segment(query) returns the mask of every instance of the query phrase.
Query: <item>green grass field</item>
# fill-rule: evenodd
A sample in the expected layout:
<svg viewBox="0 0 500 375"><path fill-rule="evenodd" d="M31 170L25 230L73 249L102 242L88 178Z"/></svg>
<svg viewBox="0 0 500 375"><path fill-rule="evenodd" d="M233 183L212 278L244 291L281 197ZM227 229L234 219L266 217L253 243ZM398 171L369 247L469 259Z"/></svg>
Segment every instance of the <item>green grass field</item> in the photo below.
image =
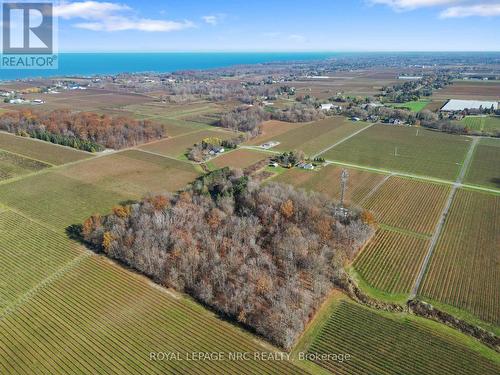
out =
<svg viewBox="0 0 500 375"><path fill-rule="evenodd" d="M425 108L430 102L430 100L419 100L417 101L411 101L403 103L392 103L388 104L392 107L397 108L405 108L413 112L419 112Z"/></svg>
<svg viewBox="0 0 500 375"><path fill-rule="evenodd" d="M493 132L496 131L500 131L500 116L489 116L485 118L484 126L484 130Z"/></svg>
<svg viewBox="0 0 500 375"><path fill-rule="evenodd" d="M24 157L20 155L11 153L6 151L0 150L0 181L9 179L15 177L21 176L29 173L38 171L43 169L49 167L49 165L42 162Z"/></svg>
<svg viewBox="0 0 500 375"><path fill-rule="evenodd" d="M375 125L325 153L321 156L327 159L395 171L434 177L451 180L455 180L460 169L471 141L469 138L430 131L420 128L383 125Z"/></svg>
<svg viewBox="0 0 500 375"><path fill-rule="evenodd" d="M181 296L154 286L145 278L134 274L100 257L90 255L80 260L0 320L0 372L7 374L21 373L60 374L80 373L95 374L237 374L305 374L304 370L287 361L229 360L213 360L187 361L186 354L194 352L224 352L227 359L229 352L266 352L277 349L262 344L253 336L220 319L202 307ZM151 352L177 352L184 360L151 360Z"/></svg>
<svg viewBox="0 0 500 375"><path fill-rule="evenodd" d="M466 126L470 129L476 131L483 131L488 133L492 133L500 131L500 116L465 116L461 121L462 124Z"/></svg>
<svg viewBox="0 0 500 375"><path fill-rule="evenodd" d="M317 355L328 354L349 354L351 359L341 362L332 360L312 360L318 365L335 374L402 374L409 375L434 374L444 375L497 374L500 370L500 361L497 354L488 349L489 356L497 360L487 359L471 348L474 344L473 340L445 326L406 315L384 314L341 299L327 321L323 325L312 344L308 349L308 353Z"/></svg>
<svg viewBox="0 0 500 375"><path fill-rule="evenodd" d="M467 183L500 189L500 139L484 139L483 137L480 141L475 151L471 164L468 169L465 181Z"/></svg>
<svg viewBox="0 0 500 375"><path fill-rule="evenodd" d="M0 149L26 156L26 157L46 163L57 165L63 164L89 158L93 155L92 154L61 146L52 144L48 142L41 141L28 138L20 137L5 133L0 132Z"/></svg>
<svg viewBox="0 0 500 375"><path fill-rule="evenodd" d="M467 127L472 130L478 131L482 131L484 126L485 118L481 116L465 116L461 121L461 123Z"/></svg>
<svg viewBox="0 0 500 375"><path fill-rule="evenodd" d="M468 311L484 321L500 326L500 256L499 252L500 236L500 195L494 195L464 190L459 190L455 197L445 223L444 230L439 239L419 292L422 298L429 298Z"/></svg>

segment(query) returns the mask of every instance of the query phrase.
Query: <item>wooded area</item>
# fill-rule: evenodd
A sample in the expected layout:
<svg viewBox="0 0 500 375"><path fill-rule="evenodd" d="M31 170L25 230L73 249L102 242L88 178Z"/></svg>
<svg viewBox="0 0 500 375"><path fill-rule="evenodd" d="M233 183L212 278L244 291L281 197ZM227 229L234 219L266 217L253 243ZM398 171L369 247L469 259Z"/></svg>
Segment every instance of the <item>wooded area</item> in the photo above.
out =
<svg viewBox="0 0 500 375"><path fill-rule="evenodd" d="M20 111L10 111L0 115L0 129L17 135L26 136L91 152L101 151L105 148L119 149L147 142L164 137L164 130L161 125L155 124L148 120L138 120L121 116L115 117L89 112L74 112L66 110L56 110L48 113L44 112L37 112L25 109Z"/></svg>
<svg viewBox="0 0 500 375"><path fill-rule="evenodd" d="M345 262L352 259L360 248L373 234L371 215L357 210L345 211L323 195L297 190L288 185L270 184L260 186L239 172L224 168L198 179L186 190L177 195L148 196L139 203L128 206L117 206L110 215L103 217L95 215L84 222L82 229L84 240L98 249L153 278L156 282L188 293L220 313L249 327L284 348L290 348L326 294L331 290L333 283L342 273Z"/></svg>

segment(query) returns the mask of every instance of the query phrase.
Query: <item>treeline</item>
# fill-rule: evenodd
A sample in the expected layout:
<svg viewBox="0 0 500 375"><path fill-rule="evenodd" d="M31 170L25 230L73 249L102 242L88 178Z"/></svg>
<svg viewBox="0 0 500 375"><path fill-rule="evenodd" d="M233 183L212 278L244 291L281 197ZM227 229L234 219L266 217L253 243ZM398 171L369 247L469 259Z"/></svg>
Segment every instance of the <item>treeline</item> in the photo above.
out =
<svg viewBox="0 0 500 375"><path fill-rule="evenodd" d="M21 136L34 138L48 142L60 145L71 147L76 149L85 151L90 152L99 152L104 150L103 146L99 144L89 140L83 140L76 137L72 135L54 134L44 129L38 128L39 129L25 130L21 130L15 133Z"/></svg>
<svg viewBox="0 0 500 375"><path fill-rule="evenodd" d="M57 110L50 112L35 112L31 110L22 110L4 113L0 115L0 129L8 132L40 139L50 142L72 147L90 152L99 151L105 148L119 149L132 146L164 137L164 130L162 126L147 120L137 120L121 116L115 117L88 112L74 112L66 110Z"/></svg>
<svg viewBox="0 0 500 375"><path fill-rule="evenodd" d="M275 109L269 112L258 106L241 106L233 110L222 115L219 125L226 128L236 131L245 132L250 137L254 137L260 134L262 122L271 119L294 123L316 121L325 117L325 113L316 105L312 103L294 103L293 105L284 109Z"/></svg>
<svg viewBox="0 0 500 375"><path fill-rule="evenodd" d="M285 348L290 348L324 297L331 289L336 278L342 273L345 262L353 258L361 246L373 233L370 214L364 212L343 210L324 196L295 189L290 186L277 184L259 185L240 173L226 168L207 175L197 180L185 191L177 195L164 195L148 196L137 204L115 207L112 214L102 217L96 214L84 222L82 232L84 240L98 249L149 276L159 283L190 294L222 314L237 321Z"/></svg>
<svg viewBox="0 0 500 375"><path fill-rule="evenodd" d="M418 80L412 81L408 81L389 87L384 87L382 90L382 95L386 101L401 103L420 99L422 97L427 97L431 96L434 90L442 88L453 83L452 82L453 76L447 72L436 72L425 76Z"/></svg>
<svg viewBox="0 0 500 375"><path fill-rule="evenodd" d="M281 91L277 88L272 86L254 85L237 81L205 80L199 82L193 81L184 81L179 79L178 81L165 83L168 94L163 97L163 100L174 103L183 103L198 100L201 98L213 101L225 101L234 99L246 104L253 104L257 98L266 97L273 98Z"/></svg>
<svg viewBox="0 0 500 375"><path fill-rule="evenodd" d="M496 137L500 137L500 130L485 131L476 129L469 128L466 124L444 117L442 113L438 114L432 112L428 110L424 110L416 114L421 126L432 129L452 134L467 135L479 135Z"/></svg>
<svg viewBox="0 0 500 375"><path fill-rule="evenodd" d="M309 122L319 120L324 118L325 114L317 105L310 103L296 103L291 106L284 109L272 112L272 118L277 120L296 123L299 122Z"/></svg>

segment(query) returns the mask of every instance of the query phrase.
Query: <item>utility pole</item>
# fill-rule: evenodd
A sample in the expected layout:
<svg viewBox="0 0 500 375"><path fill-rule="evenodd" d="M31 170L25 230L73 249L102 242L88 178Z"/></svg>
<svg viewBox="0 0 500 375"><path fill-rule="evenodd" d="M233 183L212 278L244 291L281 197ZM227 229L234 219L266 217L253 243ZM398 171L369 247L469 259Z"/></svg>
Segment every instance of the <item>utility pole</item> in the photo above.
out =
<svg viewBox="0 0 500 375"><path fill-rule="evenodd" d="M397 158L398 154L398 147L395 147L394 157L395 155Z"/></svg>
<svg viewBox="0 0 500 375"><path fill-rule="evenodd" d="M345 169L343 169L341 173L341 191L340 202L342 209L344 206L344 200L347 187L347 185L349 174L347 170Z"/></svg>

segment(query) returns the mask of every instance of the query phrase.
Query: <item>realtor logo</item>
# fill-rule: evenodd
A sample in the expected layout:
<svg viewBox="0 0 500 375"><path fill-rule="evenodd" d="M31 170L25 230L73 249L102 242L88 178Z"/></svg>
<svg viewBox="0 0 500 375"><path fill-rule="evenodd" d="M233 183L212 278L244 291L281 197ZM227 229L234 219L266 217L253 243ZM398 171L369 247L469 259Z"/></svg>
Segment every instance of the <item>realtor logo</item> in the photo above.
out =
<svg viewBox="0 0 500 375"><path fill-rule="evenodd" d="M55 54L55 21L52 2L5 1L2 5L2 50L1 67L8 69L52 69L57 68L57 57Z"/></svg>
<svg viewBox="0 0 500 375"><path fill-rule="evenodd" d="M52 54L53 50L53 8L51 3L23 3L7 2L3 4L3 54Z"/></svg>

